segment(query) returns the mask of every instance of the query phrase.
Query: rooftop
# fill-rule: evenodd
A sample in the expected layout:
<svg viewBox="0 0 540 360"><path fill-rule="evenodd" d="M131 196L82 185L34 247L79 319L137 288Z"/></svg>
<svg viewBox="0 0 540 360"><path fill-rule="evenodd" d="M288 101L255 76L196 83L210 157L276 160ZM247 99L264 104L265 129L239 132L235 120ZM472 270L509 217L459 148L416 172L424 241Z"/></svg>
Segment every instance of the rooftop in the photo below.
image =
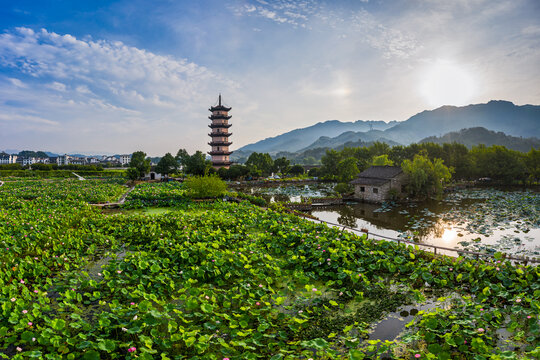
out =
<svg viewBox="0 0 540 360"><path fill-rule="evenodd" d="M402 173L401 167L397 166L373 166L360 173L356 179L350 182L352 184L380 185L381 185L387 182L391 179Z"/></svg>

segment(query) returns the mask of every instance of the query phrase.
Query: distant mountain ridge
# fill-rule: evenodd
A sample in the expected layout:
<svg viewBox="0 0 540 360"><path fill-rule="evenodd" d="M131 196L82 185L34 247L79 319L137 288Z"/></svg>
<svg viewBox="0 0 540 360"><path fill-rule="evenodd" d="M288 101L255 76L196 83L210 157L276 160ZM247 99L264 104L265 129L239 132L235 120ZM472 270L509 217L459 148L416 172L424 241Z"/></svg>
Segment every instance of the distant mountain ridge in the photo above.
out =
<svg viewBox="0 0 540 360"><path fill-rule="evenodd" d="M418 142L427 137L437 136L467 128L481 127L516 137L540 137L540 106L534 105L525 105L519 106L507 101L493 100L485 104L477 104L460 107L454 106L445 106L432 110L427 110L417 114L402 122L363 121L349 122L342 122L335 120L322 122L309 127L298 129L242 147L236 151L245 156L254 151L275 154L281 151L297 152L324 147L336 148L346 143L379 141L394 144L400 144L407 145L414 142Z"/></svg>
<svg viewBox="0 0 540 360"><path fill-rule="evenodd" d="M451 132L439 137L434 136L425 138L419 142L422 143L430 142L440 144L457 142L470 148L481 143L487 146L496 145L502 145L509 149L523 152L527 152L533 148L540 148L540 139L535 137L526 138L510 136L500 132L491 131L482 127L477 127L473 128L463 129L457 132Z"/></svg>
<svg viewBox="0 0 540 360"><path fill-rule="evenodd" d="M351 131L345 132L337 136L332 138L327 136L322 136L314 142L307 147L299 151L304 151L312 149L321 148L337 148L342 147L346 144L359 143L371 143L377 141L384 142L392 146L395 145L399 145L399 143L392 140L387 139L383 137L384 132L379 130L374 130L366 132L355 132Z"/></svg>
<svg viewBox="0 0 540 360"><path fill-rule="evenodd" d="M508 135L529 137L533 136L540 137L540 106L530 105L516 106L512 102L492 100L486 104L477 104L460 107L452 106L444 106L434 110L421 112L385 131L384 136L389 139L405 144L417 142L426 137L440 135L466 128L483 127L490 130L503 132Z"/></svg>
<svg viewBox="0 0 540 360"><path fill-rule="evenodd" d="M252 144L247 145L237 150L241 152L264 152L275 153L281 151L295 152L307 147L318 139L323 135L333 137L349 131L357 132L361 131L378 130L385 130L397 124L396 120L388 123L381 121L366 121L360 120L353 122L343 122L336 120L329 120L304 128L296 129L277 136L265 139Z"/></svg>

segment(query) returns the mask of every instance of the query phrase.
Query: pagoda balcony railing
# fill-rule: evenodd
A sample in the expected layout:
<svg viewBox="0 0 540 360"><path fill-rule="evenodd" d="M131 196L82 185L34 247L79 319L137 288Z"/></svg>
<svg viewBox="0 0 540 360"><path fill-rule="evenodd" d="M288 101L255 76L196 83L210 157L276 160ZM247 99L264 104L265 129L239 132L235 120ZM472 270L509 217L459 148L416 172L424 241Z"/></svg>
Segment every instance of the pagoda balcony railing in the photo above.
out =
<svg viewBox="0 0 540 360"><path fill-rule="evenodd" d="M214 128L228 128L232 126L232 124L217 124L212 123L207 126L213 129Z"/></svg>
<svg viewBox="0 0 540 360"><path fill-rule="evenodd" d="M227 120L231 118L233 116L229 116L222 114L218 114L216 115L212 115L207 117L212 120L217 119L227 119Z"/></svg>
<svg viewBox="0 0 540 360"><path fill-rule="evenodd" d="M231 142L209 142L208 145L213 146L229 146L233 143Z"/></svg>
<svg viewBox="0 0 540 360"><path fill-rule="evenodd" d="M210 155L229 155L233 153L232 151L211 151L207 153Z"/></svg>
<svg viewBox="0 0 540 360"><path fill-rule="evenodd" d="M209 133L208 135L211 137L228 137L232 135L232 133L218 132L214 133Z"/></svg>

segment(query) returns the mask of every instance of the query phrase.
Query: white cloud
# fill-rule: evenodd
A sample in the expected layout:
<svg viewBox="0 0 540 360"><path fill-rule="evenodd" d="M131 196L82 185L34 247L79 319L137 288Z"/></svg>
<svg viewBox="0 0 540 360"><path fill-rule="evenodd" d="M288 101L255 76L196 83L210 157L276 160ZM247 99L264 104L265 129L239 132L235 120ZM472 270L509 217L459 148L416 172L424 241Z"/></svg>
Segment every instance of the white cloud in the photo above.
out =
<svg viewBox="0 0 540 360"><path fill-rule="evenodd" d="M522 29L521 32L523 35L530 36L539 36L540 34L540 26L536 25L531 25Z"/></svg>
<svg viewBox="0 0 540 360"><path fill-rule="evenodd" d="M17 122L17 126L24 126L24 123L30 123L42 125L57 126L59 122L43 118L38 116L28 115L24 115L13 113L8 113L0 112L0 122Z"/></svg>
<svg viewBox="0 0 540 360"><path fill-rule="evenodd" d="M27 88L26 84L24 84L21 80L14 78L9 78L9 81L15 86L21 88Z"/></svg>
<svg viewBox="0 0 540 360"><path fill-rule="evenodd" d="M67 91L66 90L66 85L62 83L56 81L45 85L47 88L58 91L63 92Z"/></svg>
<svg viewBox="0 0 540 360"><path fill-rule="evenodd" d="M238 88L235 83L205 68L185 59L159 55L143 49L132 47L118 41L92 40L80 39L68 34L62 35L42 29L38 32L28 28L18 28L0 34L0 67L25 77L25 83L14 77L8 79L9 86L0 84L0 96L5 104L0 120L12 124L2 133L2 141L10 141L9 133L19 132L16 122L33 124L32 130L39 141L39 126L61 126L60 132L67 143L71 141L78 146L84 142L81 136L95 136L93 149L101 147L114 151L121 146L124 151L137 150L131 145L134 140L116 136L137 129L141 131L137 138L148 136L157 130L154 124L159 124L165 133L162 141L147 150L163 148L168 140L176 146L183 142L188 149L199 149L206 146L206 126L201 126L199 118L204 121L207 107L217 94L218 89L232 94ZM200 143L191 133L185 129L193 129L200 134ZM32 141L31 134L26 134L24 141ZM46 119L40 114L48 114Z"/></svg>
<svg viewBox="0 0 540 360"><path fill-rule="evenodd" d="M326 32L333 31L340 31L335 37L343 39L349 37L357 38L371 47L380 51L384 59L397 58L407 58L413 54L418 46L417 42L413 34L405 32L384 23L362 7L358 9L338 8L329 8L321 2L310 0L296 1L282 0L271 2L257 1L258 5L246 4L234 8L234 13L239 16L252 16L261 17L275 22L279 24L286 24L290 26L321 30ZM363 0L362 3L367 3L367 0Z"/></svg>

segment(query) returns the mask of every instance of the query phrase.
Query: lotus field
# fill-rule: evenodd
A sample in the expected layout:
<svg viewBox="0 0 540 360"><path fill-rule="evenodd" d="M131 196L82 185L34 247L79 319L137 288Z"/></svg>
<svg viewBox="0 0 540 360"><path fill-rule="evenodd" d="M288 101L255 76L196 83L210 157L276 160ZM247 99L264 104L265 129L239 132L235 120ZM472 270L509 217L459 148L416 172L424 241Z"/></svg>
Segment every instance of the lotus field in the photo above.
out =
<svg viewBox="0 0 540 360"><path fill-rule="evenodd" d="M126 208L172 204L171 210L163 214L106 213L88 203L115 202L127 189L118 181L35 180L6 182L0 189L0 358L87 359L365 359L377 358L412 359L530 359L539 357L540 269L511 263L498 254L491 262L434 256L414 247L376 241L245 202L190 202L180 184L141 184L129 195ZM382 341L371 333L374 325L401 307L430 301L442 304L417 314L396 340Z"/></svg>

